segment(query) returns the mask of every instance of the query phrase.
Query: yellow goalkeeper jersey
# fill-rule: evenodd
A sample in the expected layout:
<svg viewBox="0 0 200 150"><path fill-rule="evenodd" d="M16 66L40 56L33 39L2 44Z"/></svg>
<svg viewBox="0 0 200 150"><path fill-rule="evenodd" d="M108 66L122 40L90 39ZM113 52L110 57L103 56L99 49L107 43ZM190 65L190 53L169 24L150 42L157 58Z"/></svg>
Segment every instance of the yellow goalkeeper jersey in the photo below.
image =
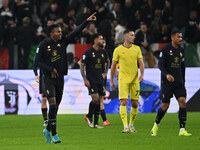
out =
<svg viewBox="0 0 200 150"><path fill-rule="evenodd" d="M131 83L137 83L139 82L138 71L138 59L143 59L140 47L133 44L132 45L130 48L124 47L126 46L121 45L116 48L115 49L113 55L113 61L118 62L120 67L119 68L119 75L118 80L119 78L119 84L120 82Z"/></svg>

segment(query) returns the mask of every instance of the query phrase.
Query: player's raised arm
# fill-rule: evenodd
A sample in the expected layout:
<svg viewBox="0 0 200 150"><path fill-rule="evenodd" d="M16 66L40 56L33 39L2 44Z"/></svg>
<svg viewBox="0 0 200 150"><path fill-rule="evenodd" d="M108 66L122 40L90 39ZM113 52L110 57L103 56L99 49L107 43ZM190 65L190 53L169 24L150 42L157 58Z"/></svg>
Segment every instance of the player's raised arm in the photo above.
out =
<svg viewBox="0 0 200 150"><path fill-rule="evenodd" d="M95 17L96 13L97 12L94 13L85 20L90 21L96 21L96 15Z"/></svg>
<svg viewBox="0 0 200 150"><path fill-rule="evenodd" d="M94 13L90 16L81 24L67 36L67 41L69 41L79 34L88 24L88 22L92 21L96 21L96 15L95 17L96 13L97 12Z"/></svg>

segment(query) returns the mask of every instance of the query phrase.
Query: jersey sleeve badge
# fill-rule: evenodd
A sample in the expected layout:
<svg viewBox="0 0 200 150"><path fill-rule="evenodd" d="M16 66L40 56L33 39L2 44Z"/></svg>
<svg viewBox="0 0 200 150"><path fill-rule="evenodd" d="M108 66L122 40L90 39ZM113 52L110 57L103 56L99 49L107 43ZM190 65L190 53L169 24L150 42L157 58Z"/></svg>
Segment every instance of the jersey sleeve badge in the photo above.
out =
<svg viewBox="0 0 200 150"><path fill-rule="evenodd" d="M170 50L170 55L173 55L172 50Z"/></svg>
<svg viewBox="0 0 200 150"><path fill-rule="evenodd" d="M36 53L39 53L39 48L37 48Z"/></svg>
<svg viewBox="0 0 200 150"><path fill-rule="evenodd" d="M162 53L161 51L159 57L162 57L163 54Z"/></svg>

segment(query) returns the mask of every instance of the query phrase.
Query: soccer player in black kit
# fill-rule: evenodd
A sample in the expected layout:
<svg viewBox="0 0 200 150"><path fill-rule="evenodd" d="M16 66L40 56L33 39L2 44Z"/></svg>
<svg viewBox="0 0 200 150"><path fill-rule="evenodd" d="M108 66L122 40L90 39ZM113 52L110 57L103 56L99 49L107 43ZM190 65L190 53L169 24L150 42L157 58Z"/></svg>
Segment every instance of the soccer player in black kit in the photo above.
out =
<svg viewBox="0 0 200 150"><path fill-rule="evenodd" d="M186 103L186 99L185 78L185 72L184 53L184 49L180 46L182 39L182 33L178 30L173 30L171 34L171 38L172 42L161 49L161 52L159 58L158 66L161 72L161 86L160 97L162 100L161 108L158 111L154 125L151 131L151 136L156 136L161 119L163 118L168 108L170 103L170 99L175 95L179 105L179 110L178 114L180 125L179 137L180 136L189 136L193 135L189 133L185 130L186 118L187 120Z"/></svg>
<svg viewBox="0 0 200 150"><path fill-rule="evenodd" d="M105 66L105 54L103 49L100 48L103 46L103 38L101 34L96 34L94 35L93 36L93 46L84 52L86 53L83 54L82 61L80 67L81 74L83 78L85 86L87 87L89 91L89 95L91 95L92 100L89 105L89 111L85 118L88 123L89 127L100 128L104 128L100 126L99 126L98 122L100 110L100 101L104 99L105 91L104 80L106 77L106 71L108 66ZM94 125L92 122L92 117L94 113ZM84 71L85 70L86 67L86 76Z"/></svg>
<svg viewBox="0 0 200 150"><path fill-rule="evenodd" d="M45 94L47 97L49 104L49 118L47 128L43 130L43 132L46 138L46 142L51 144L53 139L54 144L55 143L60 143L61 141L56 132L56 119L58 108L62 98L63 93L64 79L64 75L67 75L68 68L67 61L66 48L73 38L77 35L87 26L88 22L92 21L96 21L96 18L95 13L90 16L80 25L66 37L62 37L62 30L60 26L56 24L51 25L49 28L50 38L41 42L38 47L36 53L35 60L36 66L41 68L43 72L44 78ZM51 136L50 131L52 132L52 140L51 140Z"/></svg>

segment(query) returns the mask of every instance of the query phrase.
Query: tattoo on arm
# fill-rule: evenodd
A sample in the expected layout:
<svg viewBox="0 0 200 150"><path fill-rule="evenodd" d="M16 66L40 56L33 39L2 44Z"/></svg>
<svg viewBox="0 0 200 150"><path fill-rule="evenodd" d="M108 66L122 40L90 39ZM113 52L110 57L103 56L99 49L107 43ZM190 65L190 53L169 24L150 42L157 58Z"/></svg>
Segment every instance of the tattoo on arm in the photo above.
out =
<svg viewBox="0 0 200 150"><path fill-rule="evenodd" d="M85 75L85 66L87 66L83 63L81 63L80 68L81 74L84 80L88 80L87 79Z"/></svg>
<svg viewBox="0 0 200 150"><path fill-rule="evenodd" d="M106 60L105 69L105 73L107 74L110 64L110 60L108 59Z"/></svg>

